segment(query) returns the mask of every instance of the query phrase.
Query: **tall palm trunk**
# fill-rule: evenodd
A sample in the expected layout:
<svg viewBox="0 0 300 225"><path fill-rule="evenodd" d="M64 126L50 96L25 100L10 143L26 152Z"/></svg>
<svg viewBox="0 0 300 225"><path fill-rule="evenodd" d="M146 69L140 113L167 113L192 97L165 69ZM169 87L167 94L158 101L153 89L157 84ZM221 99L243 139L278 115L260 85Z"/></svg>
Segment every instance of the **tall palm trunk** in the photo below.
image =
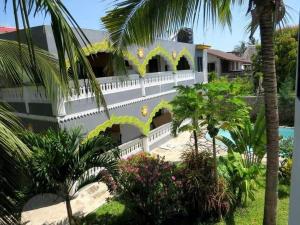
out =
<svg viewBox="0 0 300 225"><path fill-rule="evenodd" d="M196 130L193 130L194 141L195 145L195 153L197 156L198 152L198 139Z"/></svg>
<svg viewBox="0 0 300 225"><path fill-rule="evenodd" d="M264 77L263 81L265 105L266 126L267 138L267 162L266 185L265 195L264 218L263 225L276 225L277 196L278 171L279 163L279 135L278 131L279 123L278 109L277 86L275 65L273 36L274 32L273 7L271 1L264 9L260 16L261 50L262 48L262 60Z"/></svg>
<svg viewBox="0 0 300 225"><path fill-rule="evenodd" d="M70 199L69 195L67 194L65 199L66 201L66 205L67 213L68 217L69 225L73 225L75 224L73 219L73 215L71 206Z"/></svg>
<svg viewBox="0 0 300 225"><path fill-rule="evenodd" d="M198 147L198 142L197 129L196 129L198 126L198 120L194 118L192 119L193 129L194 143L195 149L195 153L197 156L199 148Z"/></svg>
<svg viewBox="0 0 300 225"><path fill-rule="evenodd" d="M213 167L214 171L213 171L214 173L214 177L213 175L214 179L216 185L218 183L218 179L217 164L217 158L216 143L216 137L214 136L212 137L213 145L213 160L214 158L213 163L214 163Z"/></svg>

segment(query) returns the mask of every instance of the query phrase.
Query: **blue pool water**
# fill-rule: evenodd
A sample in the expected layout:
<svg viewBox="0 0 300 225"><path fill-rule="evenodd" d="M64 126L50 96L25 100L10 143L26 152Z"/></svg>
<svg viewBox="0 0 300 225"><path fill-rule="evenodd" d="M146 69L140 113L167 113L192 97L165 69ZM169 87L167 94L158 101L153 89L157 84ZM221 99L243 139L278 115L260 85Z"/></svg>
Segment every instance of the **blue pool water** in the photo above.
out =
<svg viewBox="0 0 300 225"><path fill-rule="evenodd" d="M285 139L292 137L294 137L294 128L282 127L281 128L280 126L279 131L280 136L281 136ZM224 130L220 130L218 134L220 136L224 136L230 139L231 139L230 133L228 131ZM206 139L211 141L212 140L209 134L207 133L206 135ZM224 145L223 143L217 140L216 143L220 145L221 145L225 146Z"/></svg>

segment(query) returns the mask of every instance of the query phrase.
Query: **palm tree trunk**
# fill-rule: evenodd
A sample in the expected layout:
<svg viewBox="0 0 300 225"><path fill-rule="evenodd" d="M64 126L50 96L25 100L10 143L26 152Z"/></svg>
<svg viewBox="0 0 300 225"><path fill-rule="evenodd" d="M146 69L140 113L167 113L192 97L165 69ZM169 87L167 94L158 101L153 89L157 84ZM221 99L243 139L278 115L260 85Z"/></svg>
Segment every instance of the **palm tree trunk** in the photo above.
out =
<svg viewBox="0 0 300 225"><path fill-rule="evenodd" d="M195 145L195 154L198 154L198 139L196 130L193 130L194 141Z"/></svg>
<svg viewBox="0 0 300 225"><path fill-rule="evenodd" d="M213 171L214 173L213 175L215 182L216 185L218 181L217 164L217 158L216 145L216 141L215 136L212 137L213 145L213 167L214 171Z"/></svg>
<svg viewBox="0 0 300 225"><path fill-rule="evenodd" d="M265 196L264 217L263 225L276 225L277 196L278 171L279 167L279 135L278 131L279 123L278 109L277 86L275 65L273 36L274 32L273 10L271 0L268 5L264 7L263 11L260 15L260 31L261 39L262 59L264 79L263 82L264 89L265 109L267 139L267 161L266 184Z"/></svg>
<svg viewBox="0 0 300 225"><path fill-rule="evenodd" d="M66 207L68 216L68 220L70 225L74 225L73 218L72 210L71 206L70 199L69 195L67 194L65 199L66 201Z"/></svg>

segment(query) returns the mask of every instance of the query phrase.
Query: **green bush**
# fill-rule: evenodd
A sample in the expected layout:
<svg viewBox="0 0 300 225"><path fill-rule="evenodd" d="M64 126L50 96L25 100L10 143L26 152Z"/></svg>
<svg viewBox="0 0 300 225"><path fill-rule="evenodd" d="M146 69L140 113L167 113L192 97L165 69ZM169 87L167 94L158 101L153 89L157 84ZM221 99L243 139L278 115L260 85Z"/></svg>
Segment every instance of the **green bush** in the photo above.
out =
<svg viewBox="0 0 300 225"><path fill-rule="evenodd" d="M212 72L208 73L208 81L210 82L215 80L218 79L218 76L216 72Z"/></svg>
<svg viewBox="0 0 300 225"><path fill-rule="evenodd" d="M280 166L279 169L279 181L281 184L290 185L291 176L292 168L292 159L286 159L282 161Z"/></svg>
<svg viewBox="0 0 300 225"><path fill-rule="evenodd" d="M253 95L254 93L254 88L255 90L254 84L251 78L249 77L236 77L238 78L234 79L233 83L235 83L235 85L240 87L240 95L245 96L249 95Z"/></svg>
<svg viewBox="0 0 300 225"><path fill-rule="evenodd" d="M183 165L179 168L178 168L176 177L182 182L182 191L183 189L182 202L183 206L185 207L190 216L195 216L200 217L201 221L215 221L226 215L229 212L231 200L231 196L227 188L225 181L221 178L218 179L218 183L216 185L213 175L214 174L213 159L212 155L208 152L201 152L197 154L191 151L188 151L182 154Z"/></svg>
<svg viewBox="0 0 300 225"><path fill-rule="evenodd" d="M287 139L282 139L280 142L280 155L283 159L279 168L279 180L280 184L286 185L290 185L291 174L292 166L292 159L294 147L294 138L289 138Z"/></svg>
<svg viewBox="0 0 300 225"><path fill-rule="evenodd" d="M235 202L235 206L246 205L248 200L255 200L255 192L259 183L257 178L262 171L262 168L260 164L247 164L240 153L231 151L229 151L227 157L220 157L219 170L221 174L228 182L232 193L233 193Z"/></svg>
<svg viewBox="0 0 300 225"><path fill-rule="evenodd" d="M281 139L280 142L280 156L285 159L291 159L293 154L294 146L294 138L291 137L286 139Z"/></svg>
<svg viewBox="0 0 300 225"><path fill-rule="evenodd" d="M151 224L160 224L167 219L182 212L182 208L180 202L180 194L181 190L180 185L173 173L175 166L159 158L155 158L143 153L134 156L125 161L125 160L120 163L120 175L118 179L117 193L124 202L130 202L134 210L145 218Z"/></svg>

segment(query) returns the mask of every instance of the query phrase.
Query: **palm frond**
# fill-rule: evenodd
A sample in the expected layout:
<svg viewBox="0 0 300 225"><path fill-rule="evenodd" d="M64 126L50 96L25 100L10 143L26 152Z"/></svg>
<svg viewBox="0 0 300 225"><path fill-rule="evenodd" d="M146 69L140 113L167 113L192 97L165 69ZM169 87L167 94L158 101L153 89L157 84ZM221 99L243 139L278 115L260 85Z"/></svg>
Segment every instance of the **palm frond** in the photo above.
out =
<svg viewBox="0 0 300 225"><path fill-rule="evenodd" d="M46 95L51 99L56 99L59 92L64 98L68 92L69 80L68 76L67 79L63 77L59 70L58 63L57 59L51 55L47 52L36 47L35 50L35 56L36 64L34 68L32 66L32 61L29 50L27 45L23 44L19 44L18 42L5 40L0 40L0 72L1 82L2 86L7 87L12 87L24 85L40 85L44 86L46 91Z"/></svg>
<svg viewBox="0 0 300 225"><path fill-rule="evenodd" d="M106 16L101 19L109 33L112 41L112 45L118 50L123 49L130 45L135 44L144 46L159 38L169 37L177 32L181 28L188 25L193 26L198 23L201 14L205 24L209 21L213 23L219 22L224 25L227 24L230 26L231 20L231 13L230 9L231 3L236 1L226 0L170 0L162 2L155 0L117 0L114 9L108 12Z"/></svg>
<svg viewBox="0 0 300 225"><path fill-rule="evenodd" d="M83 66L85 73L84 75L90 80L89 84L93 93L95 93L97 102L98 104L103 103L104 105L104 99L101 93L101 91L91 67L81 48L81 42L84 45L90 45L89 41L71 14L60 0L52 1L54 0L11 0L13 1L4 0L4 9L12 1L14 18L17 31L18 42L21 43L21 34L20 29L22 26L25 42L28 47L28 54L30 58L29 62L33 71L35 71L38 64L37 62L36 47L35 47L32 39L31 26L29 18L42 14L51 18L51 25L56 46L58 55L59 70L62 76L61 77L64 81L63 83L67 84L69 77L67 64L67 60L74 75L70 78L73 80L76 91L79 95L79 79L78 81L79 73L78 62ZM22 58L20 58L21 62Z"/></svg>

